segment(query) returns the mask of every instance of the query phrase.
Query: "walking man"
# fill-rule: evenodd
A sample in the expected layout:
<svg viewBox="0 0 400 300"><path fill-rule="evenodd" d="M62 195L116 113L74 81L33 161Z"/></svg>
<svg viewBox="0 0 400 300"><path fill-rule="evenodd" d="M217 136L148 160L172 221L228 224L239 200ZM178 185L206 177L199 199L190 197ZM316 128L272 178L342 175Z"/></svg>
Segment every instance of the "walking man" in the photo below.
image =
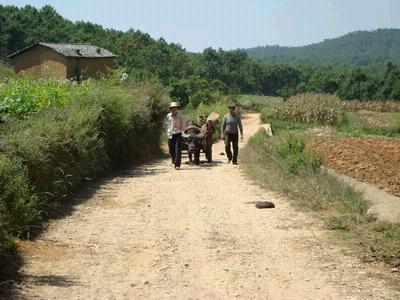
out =
<svg viewBox="0 0 400 300"><path fill-rule="evenodd" d="M237 160L238 156L238 132L240 129L241 140L243 140L243 128L241 120L240 115L236 113L236 105L231 103L228 107L230 112L224 116L221 127L221 136L224 140L225 146L225 150L228 159L228 163L232 162L232 163L236 165L238 164ZM233 156L231 150L231 142L233 149Z"/></svg>
<svg viewBox="0 0 400 300"><path fill-rule="evenodd" d="M170 112L167 116L168 124L168 140L169 152L171 156L172 163L177 170L180 169L181 163L182 134L182 132L186 125L184 119L178 112L179 102L171 102L170 107Z"/></svg>

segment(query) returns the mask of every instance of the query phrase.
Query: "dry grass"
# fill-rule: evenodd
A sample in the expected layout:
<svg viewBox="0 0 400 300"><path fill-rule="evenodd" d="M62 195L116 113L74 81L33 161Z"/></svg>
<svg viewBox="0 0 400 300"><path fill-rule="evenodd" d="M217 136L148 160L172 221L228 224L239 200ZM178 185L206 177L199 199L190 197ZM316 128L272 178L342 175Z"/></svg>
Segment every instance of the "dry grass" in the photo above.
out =
<svg viewBox="0 0 400 300"><path fill-rule="evenodd" d="M352 101L343 101L343 107L348 111L353 111L355 112L360 111L381 112L400 112L400 101L360 101L354 100Z"/></svg>

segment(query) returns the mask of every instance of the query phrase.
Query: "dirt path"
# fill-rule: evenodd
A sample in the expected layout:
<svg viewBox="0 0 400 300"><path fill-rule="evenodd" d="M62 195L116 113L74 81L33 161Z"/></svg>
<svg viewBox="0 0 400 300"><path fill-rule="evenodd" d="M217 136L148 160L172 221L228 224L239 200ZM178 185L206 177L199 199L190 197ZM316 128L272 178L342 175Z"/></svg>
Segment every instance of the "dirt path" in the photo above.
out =
<svg viewBox="0 0 400 300"><path fill-rule="evenodd" d="M328 172L341 180L347 184L352 186L356 190L363 194L363 198L369 202L370 206L369 212L373 213L380 219L392 222L400 222L400 197L395 196L388 193L382 190L371 184L365 182L359 181L351 177L341 174L337 173L336 171L331 169L327 169Z"/></svg>
<svg viewBox="0 0 400 300"><path fill-rule="evenodd" d="M316 299L334 299L399 298L384 282L391 275L382 266L362 263L330 240L321 223L302 213L295 211L285 199L278 198L254 185L241 174L240 167L225 164L225 156L218 155L224 148L220 142L214 146L215 163L211 165L192 166L184 165L178 172L171 167L168 159L162 159L129 171L102 184L87 201L75 206L71 216L50 222L48 230L34 242L20 242L20 249L26 261L22 269L24 280L17 288L20 298L67 299L200 298L213 298ZM258 129L258 116L253 114L244 119L245 139ZM276 203L276 209L257 210L252 202L267 198Z"/></svg>

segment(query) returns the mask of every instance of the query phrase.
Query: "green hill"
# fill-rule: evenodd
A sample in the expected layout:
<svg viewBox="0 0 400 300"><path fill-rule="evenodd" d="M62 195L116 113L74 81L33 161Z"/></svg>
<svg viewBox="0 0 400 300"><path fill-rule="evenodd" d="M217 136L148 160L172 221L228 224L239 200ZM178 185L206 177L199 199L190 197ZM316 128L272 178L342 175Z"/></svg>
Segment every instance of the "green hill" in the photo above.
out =
<svg viewBox="0 0 400 300"><path fill-rule="evenodd" d="M372 67L383 69L386 62L390 61L396 64L400 64L400 29L379 29L372 31L356 31L334 39L327 39L322 42L300 47L261 46L253 48L244 49L250 57L257 58L269 63L309 64L321 64L336 67L343 67L348 68L349 66Z"/></svg>

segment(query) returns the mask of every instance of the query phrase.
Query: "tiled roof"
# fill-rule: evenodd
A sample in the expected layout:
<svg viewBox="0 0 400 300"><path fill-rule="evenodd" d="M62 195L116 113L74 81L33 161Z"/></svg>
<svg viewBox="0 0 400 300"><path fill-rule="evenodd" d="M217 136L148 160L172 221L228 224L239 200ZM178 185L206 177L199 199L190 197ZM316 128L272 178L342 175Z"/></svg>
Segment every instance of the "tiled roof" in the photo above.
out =
<svg viewBox="0 0 400 300"><path fill-rule="evenodd" d="M33 47L37 45L41 45L52 49L57 52L66 57L75 57L98 58L111 58L117 56L105 49L94 45L88 44L81 44L59 43L46 43L40 42L35 44L34 44L20 50L10 55L9 57L12 58Z"/></svg>

